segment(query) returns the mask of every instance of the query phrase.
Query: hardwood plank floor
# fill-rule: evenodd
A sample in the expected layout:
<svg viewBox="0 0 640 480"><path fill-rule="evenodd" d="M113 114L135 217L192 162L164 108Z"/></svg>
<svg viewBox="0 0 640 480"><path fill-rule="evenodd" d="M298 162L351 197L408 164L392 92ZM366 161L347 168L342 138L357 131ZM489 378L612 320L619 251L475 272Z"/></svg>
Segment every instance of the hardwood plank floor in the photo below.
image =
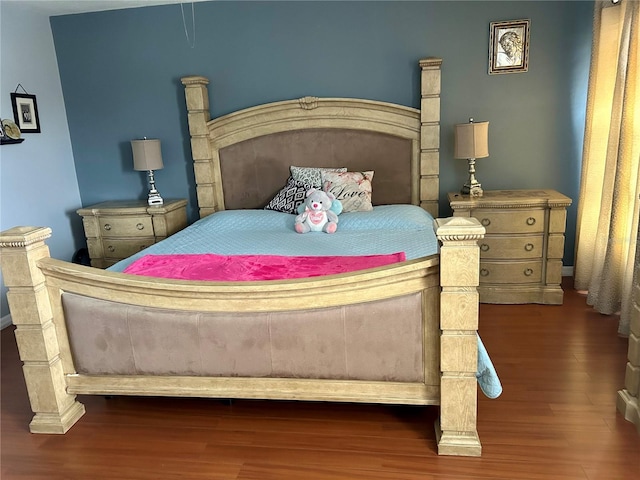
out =
<svg viewBox="0 0 640 480"><path fill-rule="evenodd" d="M478 428L483 447L482 458L437 457L433 426L436 408L299 402L251 401L227 402L203 399L78 397L86 405L87 414L64 436L29 434L31 414L12 327L1 331L1 442L0 477L4 480L182 479L295 480L415 480L539 480L628 480L640 478L640 439L635 428L615 411L616 392L623 386L627 341L617 336L617 319L594 313L565 278L565 303L561 306L519 305L480 305L480 333L501 378L505 393L494 401L479 394Z"/></svg>

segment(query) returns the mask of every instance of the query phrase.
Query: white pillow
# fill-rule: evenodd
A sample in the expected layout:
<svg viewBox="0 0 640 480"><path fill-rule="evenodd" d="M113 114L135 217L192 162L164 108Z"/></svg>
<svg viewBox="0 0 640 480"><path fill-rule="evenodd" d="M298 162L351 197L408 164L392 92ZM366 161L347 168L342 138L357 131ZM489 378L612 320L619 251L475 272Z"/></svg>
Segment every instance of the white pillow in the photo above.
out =
<svg viewBox="0 0 640 480"><path fill-rule="evenodd" d="M363 172L321 172L323 191L332 193L337 199L341 201L343 208L342 212L367 211L371 211L373 208L371 201L372 191L372 180L374 175L374 171L367 171Z"/></svg>

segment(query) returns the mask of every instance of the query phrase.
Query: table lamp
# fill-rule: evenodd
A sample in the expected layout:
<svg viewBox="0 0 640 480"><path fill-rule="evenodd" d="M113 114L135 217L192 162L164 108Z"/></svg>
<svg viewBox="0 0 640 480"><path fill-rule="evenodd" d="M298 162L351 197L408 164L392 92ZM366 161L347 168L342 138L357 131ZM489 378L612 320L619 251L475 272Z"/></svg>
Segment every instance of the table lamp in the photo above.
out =
<svg viewBox="0 0 640 480"><path fill-rule="evenodd" d="M474 122L471 117L468 123L460 124L455 125L454 138L454 158L459 159L467 159L469 168L469 177L462 189L460 193L474 197L480 197L484 194L480 184L475 177L475 159L489 157L488 144L488 130L489 122Z"/></svg>
<svg viewBox="0 0 640 480"><path fill-rule="evenodd" d="M133 154L134 170L139 171L148 171L149 183L150 187L148 197L148 205L163 205L163 200L155 186L154 175L153 170L163 169L163 164L160 140L156 139L145 139L132 140L131 143Z"/></svg>

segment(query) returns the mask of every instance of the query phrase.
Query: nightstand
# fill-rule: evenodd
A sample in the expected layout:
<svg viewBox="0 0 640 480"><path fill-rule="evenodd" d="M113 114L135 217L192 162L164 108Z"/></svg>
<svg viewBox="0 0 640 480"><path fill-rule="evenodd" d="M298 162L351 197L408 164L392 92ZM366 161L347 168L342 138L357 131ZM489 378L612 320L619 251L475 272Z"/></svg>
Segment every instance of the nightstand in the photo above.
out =
<svg viewBox="0 0 640 480"><path fill-rule="evenodd" d="M481 303L508 304L537 303L544 304L563 304L563 292L561 285L566 217L566 208L573 203L571 199L553 190L502 190L498 191L485 191L483 197L473 197L456 193L449 193L448 197L454 216L475 217L486 229L485 239L480 240L480 274L479 295Z"/></svg>
<svg viewBox="0 0 640 480"><path fill-rule="evenodd" d="M77 210L82 217L92 267L106 268L125 258L130 256L186 227L187 223L186 206L188 200L182 199L175 200L165 200L164 205L149 206L146 200L136 201L108 201Z"/></svg>

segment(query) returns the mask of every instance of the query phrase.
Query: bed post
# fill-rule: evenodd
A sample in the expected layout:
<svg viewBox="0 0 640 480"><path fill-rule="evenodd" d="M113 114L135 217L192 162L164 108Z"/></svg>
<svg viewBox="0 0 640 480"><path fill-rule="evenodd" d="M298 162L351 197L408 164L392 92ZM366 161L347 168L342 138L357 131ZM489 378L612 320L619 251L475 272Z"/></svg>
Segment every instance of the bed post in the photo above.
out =
<svg viewBox="0 0 640 480"><path fill-rule="evenodd" d="M477 241L484 237L485 229L475 218L454 217L435 220L436 235L441 243L440 254L440 279L441 283L440 316L441 339L440 343L441 397L439 422L435 425L438 442L438 454L445 455L481 456L481 446L477 431L477 382L476 378L478 341L477 337L479 296L477 290L479 279L479 249Z"/></svg>
<svg viewBox="0 0 640 480"><path fill-rule="evenodd" d="M441 71L442 58L426 58L419 61L421 69L421 102L420 109L421 115L419 175L414 178L419 178L419 205L434 217L438 218L439 186L439 158Z"/></svg>
<svg viewBox="0 0 640 480"><path fill-rule="evenodd" d="M617 410L623 415L625 419L633 423L640 435L640 244L636 250L634 278L632 284L632 289L629 301L631 305L628 307L630 322L630 330L628 340L628 361L626 365L624 388L617 392Z"/></svg>
<svg viewBox="0 0 640 480"><path fill-rule="evenodd" d="M84 406L76 400L76 396L67 394L66 386L59 345L44 277L37 265L38 260L49 257L49 250L44 241L51 236L51 228L27 227L16 227L0 233L0 253L2 257L2 272L5 284L9 290L7 294L13 324L17 326L15 333L32 410L35 414L30 424L31 433L65 434L85 412Z"/></svg>
<svg viewBox="0 0 640 480"><path fill-rule="evenodd" d="M191 146L200 218L205 217L219 210L225 209L220 186L221 182L219 158L215 158L209 142L207 123L210 119L210 111L207 87L209 80L202 76L189 76L181 78L181 81L185 88L185 96L188 115L188 121L191 139Z"/></svg>

